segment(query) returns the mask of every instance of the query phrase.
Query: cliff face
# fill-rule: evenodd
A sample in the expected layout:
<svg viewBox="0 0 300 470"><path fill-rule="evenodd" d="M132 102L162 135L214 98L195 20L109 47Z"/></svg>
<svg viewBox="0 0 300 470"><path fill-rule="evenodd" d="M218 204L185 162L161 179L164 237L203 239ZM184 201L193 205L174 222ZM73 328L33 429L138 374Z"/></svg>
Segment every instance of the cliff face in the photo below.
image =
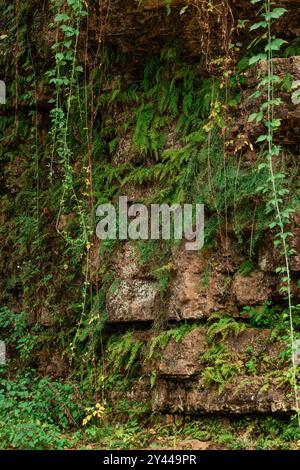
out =
<svg viewBox="0 0 300 470"><path fill-rule="evenodd" d="M27 10L12 11L6 3L7 21L2 18L1 77L7 84L8 104L1 108L1 129L3 130L0 153L1 259L0 304L11 309L14 315L26 311L27 327L35 341L24 363L63 377L71 370L67 357L75 360L75 366L81 370L99 359L107 377L106 395L113 404L125 398L131 402L143 402L147 408L166 413L227 413L289 412L295 408L289 381L289 360L285 354L288 326L286 315L286 292L276 271L282 265L282 255L274 245L275 230L269 228L273 215L268 214L266 197L257 191L267 177L258 171L261 147L255 142L262 132L261 125L247 122L263 99L248 100L264 70L264 63L250 70L246 66L250 41L248 25L255 21L255 8L244 0L229 2L135 1L88 2L88 16L81 16L79 34L71 35L69 47L54 19L59 11L30 1ZM205 203L205 246L200 252L187 252L183 245L161 241L100 242L95 235L95 210L99 203L116 200L120 194L126 195L129 202ZM289 11L276 23L275 32L287 41L285 57L274 59L274 70L281 79L276 91L283 103L275 111L283 123L275 137L283 149L274 162L277 172L286 172L290 189L289 203L294 210L286 230L292 233L290 259L292 299L295 305L300 301L299 282L300 267L299 148L300 103L293 98L291 84L300 79L299 34L300 2L280 1ZM60 66L59 80L53 58L57 53L70 53L71 61L64 54ZM9 345L11 358L18 362L15 344ZM13 326L1 327L4 336L11 334ZM78 76L68 65L76 58ZM55 106L63 111L57 119L51 110ZM69 14L68 6L62 3L60 14ZM76 366L80 355L87 361ZM34 12L35 23L26 20Z"/></svg>

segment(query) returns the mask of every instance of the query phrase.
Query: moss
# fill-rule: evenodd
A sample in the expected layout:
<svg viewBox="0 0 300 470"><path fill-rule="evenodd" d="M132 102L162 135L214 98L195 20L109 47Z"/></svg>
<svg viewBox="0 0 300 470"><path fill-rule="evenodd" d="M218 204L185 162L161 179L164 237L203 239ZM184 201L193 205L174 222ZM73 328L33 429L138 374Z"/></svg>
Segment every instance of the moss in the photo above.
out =
<svg viewBox="0 0 300 470"><path fill-rule="evenodd" d="M253 264L250 260L246 260L239 266L238 271L241 275L245 277L250 276L248 275L252 273L251 272L255 270L255 268Z"/></svg>

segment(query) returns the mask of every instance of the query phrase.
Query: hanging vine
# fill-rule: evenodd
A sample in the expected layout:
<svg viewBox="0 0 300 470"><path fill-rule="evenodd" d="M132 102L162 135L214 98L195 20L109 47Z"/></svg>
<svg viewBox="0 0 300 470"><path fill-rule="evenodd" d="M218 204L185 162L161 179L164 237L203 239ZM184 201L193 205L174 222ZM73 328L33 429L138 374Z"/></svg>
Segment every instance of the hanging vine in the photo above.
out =
<svg viewBox="0 0 300 470"><path fill-rule="evenodd" d="M292 367L291 372L291 381L293 389L297 419L300 428L300 415L297 376L297 366L295 356L296 346L293 314L296 308L292 303L290 258L295 252L290 246L290 239L293 235L287 228L291 221L290 217L294 209L288 206L287 199L289 192L286 182L287 177L284 172L277 170L277 163L282 152L282 147L274 142L274 137L281 124L281 120L276 117L276 107L281 104L281 99L275 96L275 87L280 81L280 77L274 73L274 56L287 41L273 35L274 23L288 11L283 8L276 8L276 3L270 0L251 0L251 4L260 4L258 14L262 19L251 26L250 31L260 30L264 31L257 39L264 44L264 50L250 58L249 65L259 64L263 71L265 63L267 67L265 74L257 85L257 90L251 97L262 100L259 110L249 116L249 122L263 123L266 131L258 137L256 142L262 146L261 155L263 161L259 163L258 170L266 175L265 184L257 189L265 196L267 203L267 214L274 214L274 220L269 224L269 228L276 231L274 239L274 245L283 257L283 265L276 268L276 272L280 275L282 283L281 291L287 295L290 345Z"/></svg>

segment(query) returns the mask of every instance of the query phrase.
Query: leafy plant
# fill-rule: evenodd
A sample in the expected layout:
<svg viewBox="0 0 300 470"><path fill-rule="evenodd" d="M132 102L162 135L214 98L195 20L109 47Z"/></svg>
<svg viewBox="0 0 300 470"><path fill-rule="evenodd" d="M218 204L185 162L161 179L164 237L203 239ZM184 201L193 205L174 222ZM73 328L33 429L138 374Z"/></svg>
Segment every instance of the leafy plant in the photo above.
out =
<svg viewBox="0 0 300 470"><path fill-rule="evenodd" d="M275 235L274 246L280 249L280 253L283 258L283 264L275 270L281 277L282 284L281 291L285 293L288 305L289 330L292 352L295 347L295 339L292 298L290 265L289 258L295 252L291 248L288 241L292 234L286 227L290 222L290 218L293 208L288 206L285 201L289 192L286 186L286 173L276 169L275 162L280 156L282 150L280 145L274 144L274 137L281 124L281 120L275 117L275 108L281 104L281 99L275 96L274 91L275 84L281 80L274 72L274 57L286 42L273 34L273 24L288 11L284 8L276 8L271 0L251 0L251 4L260 4L259 14L262 20L252 25L250 30L264 30L258 39L265 42L264 51L250 58L249 64L253 65L263 61L267 61L267 72L257 86L257 91L253 94L254 98L263 98L259 111L249 116L249 122L265 123L265 133L260 135L256 142L262 146L261 154L264 159L259 165L258 170L266 174L266 182L258 189L267 199L267 214L274 214L274 219L269 225L270 230L276 230ZM300 409L298 396L297 367L293 353L291 357L292 367L293 386L295 401L295 406L300 428Z"/></svg>
<svg viewBox="0 0 300 470"><path fill-rule="evenodd" d="M205 368L203 372L203 377L205 384L210 385L217 384L218 386L219 393L223 392L226 385L231 379L241 372L241 363L234 361L232 356L230 352L225 348L224 344L220 343L219 344L215 344L206 351L201 358L201 362L203 362Z"/></svg>
<svg viewBox="0 0 300 470"><path fill-rule="evenodd" d="M279 326L283 319L280 314L282 309L279 307L274 307L270 301L269 301L259 306L244 306L240 314L243 318L247 318L251 326L257 327L270 327Z"/></svg>
<svg viewBox="0 0 300 470"><path fill-rule="evenodd" d="M212 342L220 336L223 342L227 336L231 334L236 336L237 335L246 328L245 324L237 322L234 318L225 314L221 312L219 312L210 316L209 323L213 323L208 327L206 334L209 341Z"/></svg>
<svg viewBox="0 0 300 470"><path fill-rule="evenodd" d="M253 263L249 260L245 261L239 266L238 272L242 275L246 277L255 269Z"/></svg>
<svg viewBox="0 0 300 470"><path fill-rule="evenodd" d="M37 336L29 332L28 327L28 323L27 318L28 316L26 312L14 312L6 307L0 307L0 330L3 330L4 332L7 344L12 346L16 348L20 353L21 359L27 359L36 345L37 340Z"/></svg>
<svg viewBox="0 0 300 470"><path fill-rule="evenodd" d="M121 336L115 335L111 336L108 342L106 351L107 359L107 366L110 370L110 373L117 372L124 372L127 374L133 373L134 369L138 367L138 362L140 358L140 353L143 345L142 341L138 340L132 332L128 332Z"/></svg>
<svg viewBox="0 0 300 470"><path fill-rule="evenodd" d="M218 359L214 366L210 366L206 367L203 373L203 377L205 384L210 385L217 384L218 386L219 393L223 392L225 387L229 382L232 378L239 374L241 370L241 366L235 363L231 363L226 360Z"/></svg>
<svg viewBox="0 0 300 470"><path fill-rule="evenodd" d="M151 359L158 350L164 350L168 345L171 339L172 339L177 343L181 341L186 335L198 327L198 324L185 324L175 328L164 331L158 335L152 337L149 352L147 359Z"/></svg>
<svg viewBox="0 0 300 470"><path fill-rule="evenodd" d="M44 449L62 449L74 445L73 439L67 439L64 434L68 427L76 425L83 413L81 400L73 386L56 382L47 377L41 379L36 375L36 371L28 371L24 373L19 372L14 381L0 376L0 448L29 449L35 450Z"/></svg>
<svg viewBox="0 0 300 470"><path fill-rule="evenodd" d="M288 45L284 51L284 57L288 58L288 57L300 55L300 37L297 37L297 38L293 40L291 44Z"/></svg>

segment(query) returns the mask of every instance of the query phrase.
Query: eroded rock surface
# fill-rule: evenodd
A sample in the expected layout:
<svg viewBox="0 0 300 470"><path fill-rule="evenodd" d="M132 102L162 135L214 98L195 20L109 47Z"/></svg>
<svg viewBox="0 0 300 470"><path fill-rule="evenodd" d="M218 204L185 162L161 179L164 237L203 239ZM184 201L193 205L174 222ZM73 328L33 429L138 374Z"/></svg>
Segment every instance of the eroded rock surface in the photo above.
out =
<svg viewBox="0 0 300 470"><path fill-rule="evenodd" d="M114 323L148 321L153 321L155 317L155 306L158 293L155 282L138 280L128 281L124 280L111 287L107 295L107 308L109 315L109 322Z"/></svg>
<svg viewBox="0 0 300 470"><path fill-rule="evenodd" d="M212 389L205 386L201 380L186 387L184 387L179 383L164 380L160 381L154 393L154 397L153 410L163 412L182 412L191 414L222 413L243 414L261 412L265 413L276 412L286 412L293 409L293 400L289 399L284 391L276 389L276 385L271 380L266 382L263 378L250 378L246 376L237 376L231 383L227 385L221 394L216 388Z"/></svg>
<svg viewBox="0 0 300 470"><path fill-rule="evenodd" d="M111 263L111 269L116 280L113 284L107 296L108 322L117 322L153 321L163 314L166 319L178 321L186 320L191 321L207 319L214 313L220 311L229 312L232 316L237 317L244 306L258 306L280 296L280 280L275 272L278 262L277 251L270 240L266 245L262 245L258 260L258 269L245 274L238 271L241 259L237 257L225 262L228 258L220 256L216 257L213 252L202 251L198 252L186 252L182 247L172 251L172 257L170 262L172 266L168 288L163 302L159 302L160 296L158 283L155 277L151 263L141 264L133 244L127 242L119 246ZM298 250L291 261L291 270L296 270L298 261ZM297 228L292 243L297 246ZM293 292L297 295L298 289L293 281Z"/></svg>
<svg viewBox="0 0 300 470"><path fill-rule="evenodd" d="M283 374L287 372L287 364L280 360L280 355L285 348L284 344L271 338L271 331L267 329L248 328L240 331L237 335L229 335L222 343L217 339L212 343L207 336L208 330L200 327L195 329L186 335L179 341L171 339L167 347L145 364L142 377L136 381L126 395L128 399L141 402L148 405L152 410L167 413L189 413L193 414L222 413L242 414L259 412L263 413L276 412L286 412L294 409L294 401L290 388L287 384L283 385L280 380ZM153 370L157 370L157 378L151 390L149 384L149 378ZM221 376L225 373L222 364L232 368L232 374ZM215 355L215 349L218 344L223 344L222 349ZM151 336L147 337L142 339L147 343L151 342ZM112 398L118 400L118 393L112 392ZM255 363L255 369L250 369L249 362ZM215 376L215 381L207 379Z"/></svg>

